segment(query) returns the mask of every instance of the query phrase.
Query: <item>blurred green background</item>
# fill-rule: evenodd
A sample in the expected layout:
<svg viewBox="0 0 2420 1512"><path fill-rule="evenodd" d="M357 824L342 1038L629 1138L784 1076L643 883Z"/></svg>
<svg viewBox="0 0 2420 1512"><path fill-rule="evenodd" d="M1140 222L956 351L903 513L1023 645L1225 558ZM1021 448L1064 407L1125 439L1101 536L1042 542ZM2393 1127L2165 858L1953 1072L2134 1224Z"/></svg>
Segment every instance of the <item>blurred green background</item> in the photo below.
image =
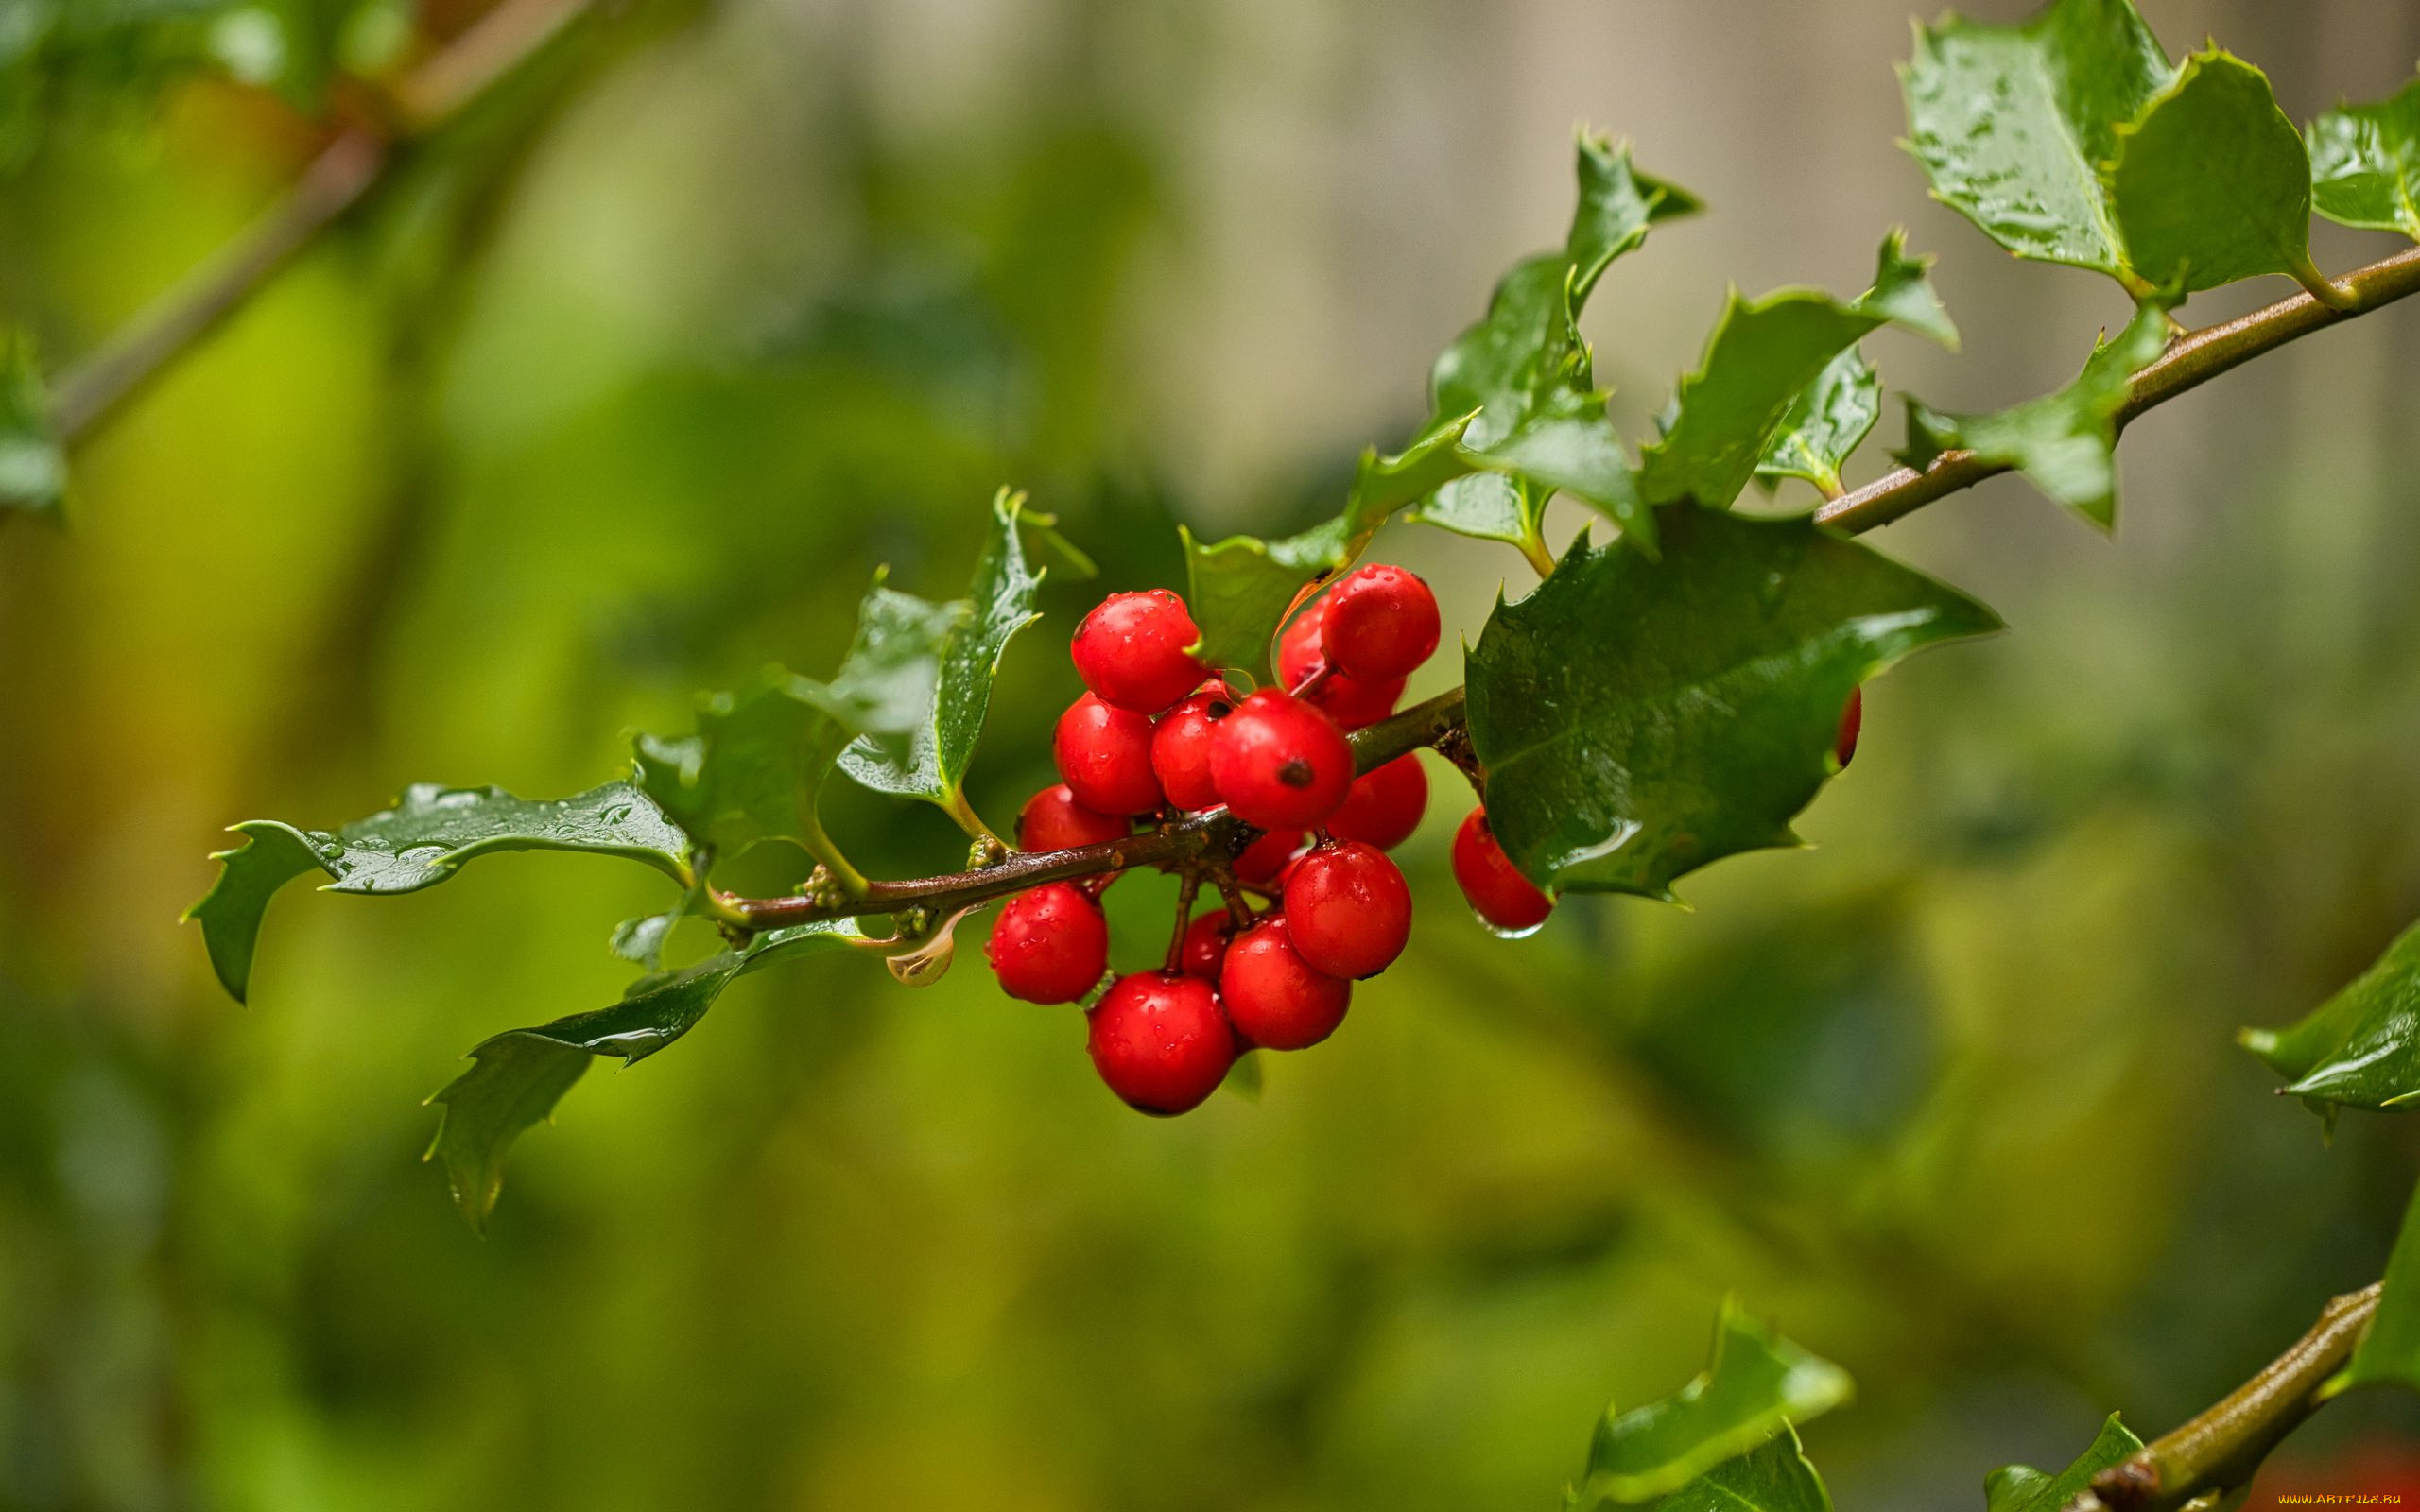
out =
<svg viewBox="0 0 2420 1512"><path fill-rule="evenodd" d="M2014 633L1925 657L1870 690L1863 753L1804 822L1815 850L1734 859L1683 885L1693 909L1575 898L1530 941L1485 936L1444 872L1456 783L1406 850L1424 922L1334 1040L1177 1122L1135 1118L1094 1081L1076 1013L1007 1001L975 961L912 993L870 961L819 959L750 978L673 1055L590 1076L516 1149L491 1236L474 1237L424 1163L432 1091L484 1035L611 1001L628 973L602 947L614 921L664 903L662 878L573 856L507 855L399 902L290 893L272 909L249 1009L223 998L180 910L208 885L221 825L255 816L333 826L423 779L560 794L614 773L632 727L683 730L693 696L775 661L828 671L871 573L938 598L959 591L994 487L1026 486L1123 588L1179 579L1173 527L1281 529L1332 508L1361 444L1401 440L1423 413L1425 367L1515 257L1561 236L1576 120L1634 138L1639 162L1710 201L1609 276L1588 331L1634 436L1696 353L1728 283L1860 288L1887 225L1933 252L1965 354L1877 337L1885 376L1952 410L2015 401L2064 379L2123 303L2105 281L2007 259L1939 206L1894 145L1908 0L1536 0L1122 5L1097 0L638 0L589 20L453 129L78 455L69 530L0 521L0 1503L21 1508L1553 1508L1603 1404L1666 1393L1699 1366L1724 1291L1856 1373L1861 1399L1806 1435L1846 1509L1978 1507L1987 1468L2071 1458L2113 1405L2148 1435L2206 1404L2379 1266L2420 1160L2408 1123L2351 1116L2333 1143L2228 1038L2311 1006L2420 912L2420 306L2316 336L2147 419L2128 438L2123 530L2108 543L2004 478L1875 538L1995 603ZM112 29L132 0L0 0L0 310L71 362L276 197L347 96L307 67L257 85L262 43L335 60L458 32L477 4L200 8L164 58ZM2420 58L2420 8L2364 0L2145 0L2172 52L2217 38L2269 68L2291 114L2388 94ZM1047 776L1047 725L1076 685L1060 647L1095 588L1054 581L1044 626L1012 647L972 792L996 826ZM1395 526L1374 549L1430 576L1463 635L1532 579L1512 551ZM933 811L834 788L826 812L857 859L895 876L949 867L963 844ZM2305 1463L2420 1436L2411 1403L2355 1399L2289 1447ZM1112 893L1130 950L1150 955L1170 887L1150 877ZM2341 270L2394 244L2322 226L2320 263ZM2196 300L2197 324L2290 292L2281 283Z"/></svg>

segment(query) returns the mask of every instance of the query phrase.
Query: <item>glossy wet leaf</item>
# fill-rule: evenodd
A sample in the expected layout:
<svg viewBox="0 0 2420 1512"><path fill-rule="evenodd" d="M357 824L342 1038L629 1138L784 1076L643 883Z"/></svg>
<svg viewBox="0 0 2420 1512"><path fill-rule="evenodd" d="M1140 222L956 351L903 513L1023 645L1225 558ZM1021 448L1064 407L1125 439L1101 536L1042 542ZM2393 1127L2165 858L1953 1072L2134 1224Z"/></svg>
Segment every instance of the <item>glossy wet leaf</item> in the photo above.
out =
<svg viewBox="0 0 2420 1512"><path fill-rule="evenodd" d="M483 1228L500 1191L504 1157L520 1134L550 1114L562 1096L578 1081L595 1057L617 1057L629 1065L654 1054L690 1030L734 980L779 960L852 944L865 938L853 921L829 921L768 932L739 950L726 951L690 967L640 978L614 1005L491 1037L469 1053L473 1065L427 1100L441 1108L440 1124L426 1157L443 1161L456 1201L475 1227Z"/></svg>
<svg viewBox="0 0 2420 1512"><path fill-rule="evenodd" d="M2021 1465L2009 1465L1988 1474L1985 1483L1987 1512L2059 1512L2088 1487L2093 1477L2141 1449L2143 1444L2112 1412L2084 1453L2064 1469L2054 1474Z"/></svg>
<svg viewBox="0 0 2420 1512"><path fill-rule="evenodd" d="M1628 529L1651 529L1651 522L1631 503L1634 490L1603 471L1608 457L1620 452L1610 423L1598 419L1575 423L1574 398L1594 395L1585 350L1577 334L1577 317L1610 262L1641 245L1653 224L1699 211L1699 201L1681 188L1634 170L1626 148L1583 133L1577 147L1578 205L1563 249L1527 258L1498 282L1485 318L1455 337L1431 369L1432 422L1477 412L1461 440L1476 464L1497 472L1444 484L1412 509L1414 518L1463 534L1522 544L1533 542L1545 504L1557 488L1567 489L1616 517ZM1565 484L1533 473L1525 484L1519 455L1564 465ZM1562 417L1539 422L1538 410L1550 404L1564 406Z"/></svg>
<svg viewBox="0 0 2420 1512"><path fill-rule="evenodd" d="M2095 268L2130 283L2128 265L2102 166L2118 158L2119 127L2135 120L2173 77L2172 65L2130 0L2059 0L2019 26L1990 26L1953 16L1933 26L1919 26L1913 56L1900 72L1910 125L1908 146L1927 173L1935 196L2017 255Z"/></svg>
<svg viewBox="0 0 2420 1512"><path fill-rule="evenodd" d="M2420 80L2415 80L2383 102L2331 110L2312 122L2308 132L2314 210L2327 218L2348 226L2395 232L2420 241Z"/></svg>
<svg viewBox="0 0 2420 1512"><path fill-rule="evenodd" d="M1406 517L1470 537L1521 545L1537 538L1547 503L1551 499L1550 490L1530 486L1515 475L1481 472L1451 482L1412 507Z"/></svg>
<svg viewBox="0 0 2420 1512"><path fill-rule="evenodd" d="M906 736L930 719L943 649L971 613L964 602L938 605L888 589L878 581L861 602L857 634L837 676L828 683L773 668L749 688L714 696L701 705L695 734L676 740L642 734L636 747L638 784L689 834L725 859L761 840L788 838L821 847L816 795L847 744L860 734Z"/></svg>
<svg viewBox="0 0 2420 1512"><path fill-rule="evenodd" d="M614 954L654 971L660 969L664 951L673 930L684 916L684 910L676 909L660 914L644 916L625 920L615 927L609 939L609 948Z"/></svg>
<svg viewBox="0 0 2420 1512"><path fill-rule="evenodd" d="M993 683L1009 640L1040 615L1033 606L1045 571L1029 563L1020 534L1023 497L1004 492L993 502L989 533L966 601L931 608L934 620L942 626L935 678L922 714L904 731L860 735L844 749L838 763L851 778L874 790L956 806L988 712Z"/></svg>
<svg viewBox="0 0 2420 1512"><path fill-rule="evenodd" d="M1430 420L1414 439L1396 455L1365 452L1344 511L1296 536L1273 541L1239 535L1205 544L1186 533L1189 607L1203 635L1200 654L1213 664L1265 679L1269 645L1286 610L1305 586L1352 564L1388 516L1409 506L1415 518L1464 534L1522 543L1532 541L1547 501L1558 489L1582 498L1651 543L1652 521L1638 503L1630 462L1589 377L1588 354L1578 335L1576 316L1608 265L1642 243L1653 224L1700 208L1686 191L1634 170L1626 148L1583 132L1577 146L1578 204L1563 249L1524 259L1497 284L1485 318L1458 335L1432 366Z"/></svg>
<svg viewBox="0 0 2420 1512"><path fill-rule="evenodd" d="M1467 660L1469 730L1488 777L1487 807L1495 835L1520 868L1544 887L1670 896L1671 880L1729 853L1796 843L1789 824L1826 780L1841 713L1852 688L1927 644L1998 629L1992 611L1948 587L1802 519L1755 520L1687 505L1663 509L1664 560L1654 563L1620 543L1592 549L1583 539L1530 597L1497 607Z"/></svg>
<svg viewBox="0 0 2420 1512"><path fill-rule="evenodd" d="M2420 1190L2410 1202L2386 1268L2377 1312L2343 1372L2345 1384L2398 1384L2420 1390Z"/></svg>
<svg viewBox="0 0 2420 1512"><path fill-rule="evenodd" d="M1610 262L1642 244L1653 224L1699 211L1699 201L1676 186L1638 172L1632 165L1627 148L1583 133L1578 145L1579 200L1564 249L1525 259L1498 283L1483 319L1459 335L1437 359L1431 370L1432 416L1437 420L1477 412L1464 444L1483 449L1512 433L1539 396L1558 386L1579 343L1573 323Z"/></svg>
<svg viewBox="0 0 2420 1512"><path fill-rule="evenodd" d="M1678 1493L1694 1480L1849 1400L1854 1390L1846 1371L1786 1340L1726 1300L1718 1327L1712 1360L1705 1370L1671 1396L1627 1410L1609 1405L1593 1436L1587 1468L1573 1504L1587 1510L1605 1503L1637 1504ZM1740 1470L1741 1485L1771 1484L1776 1494L1805 1494L1794 1469L1772 1460Z"/></svg>
<svg viewBox="0 0 2420 1512"><path fill-rule="evenodd" d="M2277 104L2261 71L2220 50L2189 57L2172 86L2152 102L2140 121L2123 130L2112 180L2118 227L2133 269L2152 286L2192 292L2268 273L2316 279L2308 254L2312 168L2300 136Z"/></svg>
<svg viewBox="0 0 2420 1512"><path fill-rule="evenodd" d="M499 788L452 788L422 783L408 788L394 806L332 832L304 831L277 821L248 821L233 827L246 843L216 856L222 869L212 890L186 913L201 924L207 951L223 987L242 1002L262 919L270 898L286 883L317 869L330 879L323 891L370 895L406 894L441 883L475 856L497 851L533 850L567 850L621 856L647 864L686 883L688 838L648 798L626 782L614 782L566 799L548 800L523 799Z"/></svg>
<svg viewBox="0 0 2420 1512"><path fill-rule="evenodd" d="M55 514L64 497L67 472L64 449L50 416L50 402L30 338L18 331L0 336L0 508L12 508L35 514Z"/></svg>
<svg viewBox="0 0 2420 1512"><path fill-rule="evenodd" d="M1984 415L1955 416L1937 413L1911 397L1907 402L1909 438L1899 459L1921 471L1945 451L1964 448L1992 462L2019 469L2044 494L2105 530L2114 527L2117 508L2117 417L2135 375L2163 353L2168 338L2168 320L2159 307L2146 303L2118 338L2099 344L2077 379L2057 392Z"/></svg>
<svg viewBox="0 0 2420 1512"><path fill-rule="evenodd" d="M1840 353L1793 400L1756 464L1755 476L1767 482L1791 476L1808 481L1829 495L1841 490L1841 468L1869 434L1879 416L1882 386L1878 375L1853 345Z"/></svg>
<svg viewBox="0 0 2420 1512"><path fill-rule="evenodd" d="M2316 1103L2376 1109L2397 1108L2420 1098L2420 925L2414 925L2394 940L2370 970L2296 1023L2280 1030L2246 1029L2238 1039L2288 1082L2285 1091Z"/></svg>
<svg viewBox="0 0 2420 1512"><path fill-rule="evenodd" d="M1908 318L1927 336L1955 340L1924 280L1924 263L1907 257L1895 232L1883 243L1875 288L1857 301L1844 304L1819 291L1791 288L1751 301L1733 293L1697 369L1682 379L1664 437L1645 449L1639 487L1646 501L1658 505L1685 499L1715 507L1727 507L1748 484L1799 395L1864 335L1890 320Z"/></svg>
<svg viewBox="0 0 2420 1512"><path fill-rule="evenodd" d="M1544 501L1559 490L1582 500L1608 515L1634 546L1652 557L1656 549L1653 516L1641 496L1637 476L1626 449L1607 415L1603 392L1566 390L1542 396L1512 430L1483 450L1465 448L1463 455L1476 464L1503 473L1521 487L1524 497Z"/></svg>

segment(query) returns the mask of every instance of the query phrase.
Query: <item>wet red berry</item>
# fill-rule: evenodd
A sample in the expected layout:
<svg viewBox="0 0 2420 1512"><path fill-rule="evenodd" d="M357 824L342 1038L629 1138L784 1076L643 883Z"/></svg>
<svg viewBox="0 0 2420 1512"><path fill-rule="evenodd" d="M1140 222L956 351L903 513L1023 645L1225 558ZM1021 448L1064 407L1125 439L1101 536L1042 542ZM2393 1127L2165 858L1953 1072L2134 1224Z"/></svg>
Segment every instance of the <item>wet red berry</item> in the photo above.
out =
<svg viewBox="0 0 2420 1512"><path fill-rule="evenodd" d="M1233 917L1221 906L1198 915L1188 925L1180 946L1180 969L1184 974L1214 983L1218 980L1222 960L1236 930Z"/></svg>
<svg viewBox="0 0 2420 1512"><path fill-rule="evenodd" d="M1294 854L1305 844L1305 836L1299 829L1269 833L1246 848L1234 862L1233 870L1238 881L1265 886L1279 878Z"/></svg>
<svg viewBox="0 0 2420 1512"><path fill-rule="evenodd" d="M1336 977L1358 980L1382 971L1401 954L1410 934L1412 904L1409 888L1399 869L1380 850L1355 840L1320 846L1295 863L1284 885L1284 911L1294 948L1311 968Z"/></svg>
<svg viewBox="0 0 2420 1512"><path fill-rule="evenodd" d="M1836 766L1844 770L1856 755L1861 728L1862 703L1861 688L1853 689L1843 709L1837 733L1833 755Z"/></svg>
<svg viewBox="0 0 2420 1512"><path fill-rule="evenodd" d="M1217 727L1233 710L1236 702L1222 682L1198 692L1155 722L1151 744L1151 765L1167 800L1180 809L1196 810L1214 806L1220 801L1211 771L1211 747Z"/></svg>
<svg viewBox="0 0 2420 1512"><path fill-rule="evenodd" d="M1426 772L1414 755L1408 754L1382 765L1356 779L1341 808L1329 819L1328 830L1337 839L1359 841L1382 850L1390 850L1413 834L1424 814L1429 792Z"/></svg>
<svg viewBox="0 0 2420 1512"><path fill-rule="evenodd" d="M1076 631L1071 647L1073 661L1087 688L1105 702L1124 710L1148 714L1157 713L1184 698L1202 680L1205 669L1189 651L1201 638L1182 599L1166 589L1109 595L1086 616Z"/></svg>
<svg viewBox="0 0 2420 1512"><path fill-rule="evenodd" d="M1482 808L1474 809L1458 830L1451 848L1452 869L1461 887L1481 919L1496 929L1512 932L1527 931L1540 925L1551 912L1555 902L1518 871L1493 834Z"/></svg>
<svg viewBox="0 0 2420 1512"><path fill-rule="evenodd" d="M1321 631L1325 610L1325 600L1323 596L1307 606L1287 625L1280 637L1277 662L1280 687L1291 691L1324 665Z"/></svg>
<svg viewBox="0 0 2420 1512"><path fill-rule="evenodd" d="M1310 704L1271 688L1253 693L1218 725L1212 747L1212 771L1219 796L1237 818L1263 830L1299 829L1322 823L1342 802L1355 774L1352 752L1333 719Z"/></svg>
<svg viewBox="0 0 2420 1512"><path fill-rule="evenodd" d="M1035 793L1020 813L1015 831L1017 849L1033 851L1049 851L1094 844L1125 836L1132 830L1129 818L1101 814L1080 803L1069 787L1063 782Z"/></svg>
<svg viewBox="0 0 2420 1512"><path fill-rule="evenodd" d="M1160 808L1162 794L1150 762L1152 724L1146 715L1116 708L1087 693L1063 714L1054 731L1054 757L1061 776L1078 802L1102 815L1130 816Z"/></svg>
<svg viewBox="0 0 2420 1512"><path fill-rule="evenodd" d="M1088 1014L1088 1050L1098 1072L1115 1095L1141 1111L1167 1115L1181 1113L1197 1106L1220 1085L1239 1049L1210 983L1192 976L1148 971L1120 978Z"/></svg>
<svg viewBox="0 0 2420 1512"><path fill-rule="evenodd" d="M1336 673L1372 682L1405 677L1416 669L1438 648L1441 617L1432 593L1419 577L1400 567L1373 563L1354 570L1327 593L1325 615L1321 629L1323 652Z"/></svg>
<svg viewBox="0 0 2420 1512"><path fill-rule="evenodd" d="M1290 937L1288 920L1274 916L1256 924L1235 940L1227 950L1220 978L1220 995L1235 1028L1247 1043L1277 1051L1304 1048L1327 1038L1343 1019L1349 1004L1351 983L1315 969L1302 957Z"/></svg>
<svg viewBox="0 0 2420 1512"><path fill-rule="evenodd" d="M1099 981L1107 967L1108 928L1100 908L1074 885L1054 882L1012 897L1004 907L986 944L986 954L1005 991L1016 998L1040 1005L1077 1002Z"/></svg>
<svg viewBox="0 0 2420 1512"><path fill-rule="evenodd" d="M1355 678L1331 670L1305 697L1324 711L1345 730L1360 729L1392 713L1406 685L1402 677L1370 680ZM1279 640L1278 669L1280 685L1290 692L1325 666L1322 628L1330 599L1322 595L1289 623Z"/></svg>
<svg viewBox="0 0 2420 1512"><path fill-rule="evenodd" d="M1350 731L1374 724L1394 713L1406 686L1406 679L1394 678L1374 682L1332 673L1312 694L1309 700L1331 715L1340 729Z"/></svg>

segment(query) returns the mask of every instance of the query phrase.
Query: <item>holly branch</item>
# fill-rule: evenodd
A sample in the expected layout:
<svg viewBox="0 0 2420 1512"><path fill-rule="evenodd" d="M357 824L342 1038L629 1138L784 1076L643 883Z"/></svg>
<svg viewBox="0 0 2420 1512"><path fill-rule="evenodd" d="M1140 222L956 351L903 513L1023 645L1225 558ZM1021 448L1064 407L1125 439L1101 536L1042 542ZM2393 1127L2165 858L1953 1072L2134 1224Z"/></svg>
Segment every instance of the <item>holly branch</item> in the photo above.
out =
<svg viewBox="0 0 2420 1512"><path fill-rule="evenodd" d="M1222 813L1169 818L1150 832L1099 844L1043 852L1010 851L992 865L961 872L904 881L873 881L848 896L754 898L715 895L714 917L743 933L822 921L928 910L941 918L1041 884L1107 874L1137 867L1181 869L1202 863L1229 861L1260 833ZM2420 293L2420 247L2358 268L2335 282L2345 299L2332 306L2303 291L2236 319L2178 335L2130 380L2111 420L2117 428L2267 352ZM1905 466L1818 507L1813 518L1833 530L1855 535L1893 523L1927 505L2014 469L2016 464L1953 448L1935 456L1922 470ZM1351 735L1357 771L1364 773L1417 749L1454 747L1468 762L1464 690L1457 687Z"/></svg>

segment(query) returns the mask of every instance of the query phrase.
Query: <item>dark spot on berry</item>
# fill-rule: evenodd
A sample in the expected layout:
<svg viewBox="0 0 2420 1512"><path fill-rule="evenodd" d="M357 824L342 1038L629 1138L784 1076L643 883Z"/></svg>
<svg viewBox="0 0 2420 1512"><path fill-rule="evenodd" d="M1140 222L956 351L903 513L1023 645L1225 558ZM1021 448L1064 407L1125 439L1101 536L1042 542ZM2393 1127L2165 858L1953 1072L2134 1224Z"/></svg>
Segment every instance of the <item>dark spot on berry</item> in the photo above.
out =
<svg viewBox="0 0 2420 1512"><path fill-rule="evenodd" d="M1205 716L1212 720L1222 719L1233 712L1233 705L1221 700L1214 700L1204 710Z"/></svg>
<svg viewBox="0 0 2420 1512"><path fill-rule="evenodd" d="M1308 788L1315 779L1313 769L1308 762L1300 758L1287 761L1277 768L1276 776L1281 782L1293 788Z"/></svg>

